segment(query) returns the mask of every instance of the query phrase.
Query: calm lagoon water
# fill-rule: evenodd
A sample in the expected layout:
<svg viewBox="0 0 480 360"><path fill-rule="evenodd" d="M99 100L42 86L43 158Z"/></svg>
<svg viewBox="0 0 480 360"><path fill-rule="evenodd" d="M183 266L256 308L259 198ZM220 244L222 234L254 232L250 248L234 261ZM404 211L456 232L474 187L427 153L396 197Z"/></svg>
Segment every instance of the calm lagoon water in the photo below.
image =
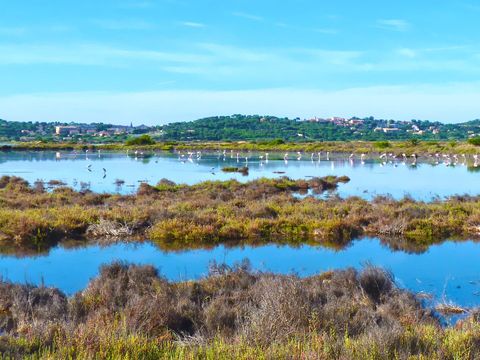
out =
<svg viewBox="0 0 480 360"><path fill-rule="evenodd" d="M296 247L270 245L258 247L247 247L228 248L221 246L207 250L195 250L179 252L163 252L150 243L134 244L118 244L102 247L97 245L70 249L59 247L54 248L46 255L31 257L0 256L0 273L3 277L16 282L43 283L49 286L55 286L70 294L83 289L91 278L96 276L101 265L117 260L140 264L150 264L155 266L161 274L171 280L197 279L207 274L209 265L213 261L232 265L248 258L254 270L280 273L298 273L301 277L333 269L341 269L349 267L361 268L366 262L381 266L393 272L399 285L417 292L424 291L433 294L438 299L446 298L464 306L478 305L480 301L480 273L478 269L478 260L480 256L480 244L469 241L463 242L448 242L433 246L427 252L420 254L411 254L399 251L395 252L374 239L367 238L356 241L346 249L338 251L321 247L304 246Z"/></svg>
<svg viewBox="0 0 480 360"><path fill-rule="evenodd" d="M100 265L118 260L141 264L151 264L157 267L163 275L172 280L197 278L206 275L210 261L233 263L246 259L250 260L254 269L282 273L295 272L304 276L331 269L339 269L353 266L359 268L366 262L385 267L393 272L399 285L412 290L433 293L438 300L443 296L464 306L480 305L480 245L473 242L447 242L432 247L422 255L393 251L374 239L363 239L354 242L349 248L339 251L318 247L304 246L297 248L274 246L226 248L221 246L214 249L179 252L163 252L149 243L139 244L118 244L105 247L95 246L67 249L60 246L53 249L46 255L31 257L0 256L0 275L13 281L56 286L70 294L84 288L90 279L98 274ZM422 162L415 165L410 161L381 163L376 159L350 161L343 155L311 161L309 156L284 162L282 154L271 154L268 162L259 158L259 154L250 154L248 163L250 176L220 171L223 166L245 166L245 153L237 163L236 158L212 153L190 160L177 154L165 153L146 158L130 156L124 153L76 154L69 152L0 152L0 175L13 175L23 177L32 183L37 180L60 180L77 189L86 183L92 191L128 193L134 192L142 180L155 185L162 177L180 183L192 184L207 180L224 180L233 178L244 181L262 177L288 176L292 178L304 178L309 176L348 175L352 182L340 185L337 194L343 197L354 195L369 199L378 194L389 194L397 198L409 195L417 199L430 200L436 196L444 197L456 194L480 194L480 174L475 167L459 164L452 166ZM116 179L125 180L124 186L114 184Z"/></svg>
<svg viewBox="0 0 480 360"><path fill-rule="evenodd" d="M119 153L75 154L71 152L62 152L58 153L48 151L44 152L0 152L0 175L13 175L23 177L32 183L37 180L61 180L70 186L80 190L82 184L97 192L110 192L133 193L142 180L155 185L162 177L180 183L192 184L207 180L224 180L233 178L244 181L262 177L288 176L292 178L304 178L309 176L346 175L351 178L351 182L340 186L337 192L342 197L354 195L369 199L376 195L389 194L397 198L409 195L417 199L430 200L436 196L443 197L458 194L480 195L480 168L469 167L460 163L454 166L419 162L413 166L411 159L405 163L401 161L382 163L376 158L372 159L350 161L346 156L337 156L328 161L324 155L322 160L311 161L309 155L303 155L301 160L296 160L296 154L291 154L287 164L283 159L283 154L277 154L276 159L272 153L268 162L259 159L259 153L250 154L248 165L250 171L249 176L233 173L225 173L220 170L225 166L245 166L245 153L241 153L239 162L228 153L224 158L221 154L204 154L198 161L195 155L190 161L187 155L180 159L179 154L164 153L145 158ZM126 182L121 187L115 184L117 178Z"/></svg>

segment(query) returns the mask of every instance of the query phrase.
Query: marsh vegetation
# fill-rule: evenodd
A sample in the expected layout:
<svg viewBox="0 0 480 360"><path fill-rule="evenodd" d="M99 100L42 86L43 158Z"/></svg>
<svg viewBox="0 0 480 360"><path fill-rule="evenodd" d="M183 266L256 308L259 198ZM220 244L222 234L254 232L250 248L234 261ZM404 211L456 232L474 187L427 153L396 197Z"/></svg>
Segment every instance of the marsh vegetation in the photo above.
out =
<svg viewBox="0 0 480 360"><path fill-rule="evenodd" d="M378 237L393 248L422 252L432 244L451 238L476 238L480 231L480 201L479 197L455 196L444 201L422 202L407 198L400 200L380 196L371 201L355 197L344 199L333 197L325 198L308 196L302 197L297 194L321 193L336 188L340 182L349 181L346 177L311 178L307 180L275 179L260 179L241 184L237 180L205 182L190 186L162 180L154 187L143 182L135 195L96 194L89 191L75 191L67 187L58 186L49 191L39 185L32 187L21 178L3 176L0 180L0 246L42 250L64 239L120 239L128 241L151 240L163 249L177 250L181 249L214 246L220 244L263 244L267 243L296 244L306 243L341 248L347 245L355 238L366 235Z"/></svg>
<svg viewBox="0 0 480 360"><path fill-rule="evenodd" d="M480 325L475 311L452 328L444 328L436 315L411 293L396 286L392 274L371 266L359 272L351 269L325 273L305 278L296 276L254 272L245 264L230 268L225 265L212 266L210 275L198 281L169 282L152 267L116 263L102 268L99 276L82 291L70 297L58 289L0 281L0 352L4 357L99 358L319 358L381 359L386 358L475 358L480 356ZM178 184L163 178L154 187L143 182L134 195L105 194L74 190L54 181L47 188L41 180L32 185L22 178L5 176L0 179L0 248L23 249L34 252L44 250L60 242L96 240L106 243L120 240L132 242L150 240L162 249L171 250L227 245L276 243L297 245L307 243L340 249L359 236L369 235L376 236L393 248L411 251L423 251L433 244L451 238L475 238L480 233L480 197L458 196L431 202L416 201L407 197L401 200L380 196L371 201L355 197L346 198L314 196L334 189L349 178L330 176L297 181L287 178L253 180L244 184L236 180L203 182L195 185ZM460 309L449 303L439 310L451 313Z"/></svg>
<svg viewBox="0 0 480 360"><path fill-rule="evenodd" d="M175 283L163 279L153 267L115 263L102 268L99 276L91 281L85 290L69 298L57 289L0 282L0 354L6 357L93 358L232 358L274 358L351 359L422 358L473 359L480 356L480 326L476 312L453 328L443 328L433 312L425 309L414 295L396 286L391 274L378 268L368 267L359 272L351 269L324 273L302 279L296 276L253 272L245 262L234 267L213 264L209 275L201 280Z"/></svg>

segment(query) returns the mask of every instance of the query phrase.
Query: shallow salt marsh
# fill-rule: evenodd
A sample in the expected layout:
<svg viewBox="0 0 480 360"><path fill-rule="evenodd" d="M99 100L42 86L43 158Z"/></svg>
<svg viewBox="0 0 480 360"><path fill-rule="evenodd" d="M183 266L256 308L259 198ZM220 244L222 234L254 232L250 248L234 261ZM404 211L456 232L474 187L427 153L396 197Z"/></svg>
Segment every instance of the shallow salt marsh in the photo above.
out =
<svg viewBox="0 0 480 360"><path fill-rule="evenodd" d="M115 192L126 194L135 192L141 182L155 184L163 177L178 183L193 184L208 180L218 180L235 179L246 181L262 177L275 177L286 176L296 179L325 175L348 176L352 180L347 184L341 185L335 193L342 197L355 196L370 199L377 195L389 194L398 199L407 195L420 200L431 200L436 197L446 197L458 194L476 195L480 193L480 168L470 161L451 162L448 166L442 161L438 162L434 159L426 159L415 162L410 158L405 161L400 159L384 161L376 157L366 157L362 162L357 155L353 160L344 154L333 154L327 158L325 153L321 154L320 162L316 153L312 161L311 154L301 154L301 159L295 152L288 155L288 162L284 160L284 154L269 154L268 162L264 153L239 153L238 162L236 153L203 153L198 157L196 153L191 156L186 152L178 154L171 153L143 154L111 152L79 153L68 151L57 152L47 151L43 152L0 152L0 175L20 176L32 183L39 179L45 181L58 180L78 190L87 188L96 192ZM248 177L241 173L223 172L223 167L236 167L245 165L249 167Z"/></svg>

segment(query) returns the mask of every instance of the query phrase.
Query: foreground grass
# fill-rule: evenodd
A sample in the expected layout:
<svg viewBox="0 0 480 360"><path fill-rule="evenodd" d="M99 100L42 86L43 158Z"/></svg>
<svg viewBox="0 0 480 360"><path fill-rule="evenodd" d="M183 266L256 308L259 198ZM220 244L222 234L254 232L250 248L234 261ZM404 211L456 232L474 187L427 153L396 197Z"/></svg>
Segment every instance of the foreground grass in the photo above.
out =
<svg viewBox="0 0 480 360"><path fill-rule="evenodd" d="M173 359L420 359L474 359L480 356L480 326L476 313L453 328L442 328L434 315L423 307L413 294L397 288L392 280L392 275L378 268L368 267L359 273L352 269L325 273L302 279L292 275L279 275L252 272L246 263L233 268L213 265L209 276L201 280L173 283L166 281L150 266L135 266L116 263L102 268L99 277L91 281L85 290L69 298L57 289L0 282L0 354L5 358L67 358L148 359L166 358Z"/></svg>
<svg viewBox="0 0 480 360"><path fill-rule="evenodd" d="M301 142L297 143L291 142L284 143L268 142L250 142L246 141L232 142L159 142L153 145L137 146L129 146L121 143L93 145L85 144L59 143L15 143L12 147L4 146L2 150L73 150L98 149L114 151L125 151L132 148L147 151L197 150L270 151L275 151L328 152L357 153L376 154L387 152L400 156L404 153L422 156L433 155L437 153L446 154L476 154L480 153L480 148L465 141L413 141L354 141L322 142Z"/></svg>
<svg viewBox="0 0 480 360"><path fill-rule="evenodd" d="M234 180L202 183L191 186L176 184L166 180L160 181L156 187L142 184L135 195L96 194L88 191L80 193L65 187L58 187L51 192L46 192L41 182L31 188L22 178L4 177L0 179L0 247L4 252L17 250L34 251L44 250L62 240L73 239L85 240L89 239L139 241L149 239L163 249L172 250L215 246L221 244L231 245L246 244L259 245L272 242L295 245L306 243L341 248L360 236L376 236L393 248L411 251L422 251L432 244L451 238L477 238L480 231L480 197L453 197L445 201L426 203L407 198L397 201L387 197L377 197L372 202L354 197L346 199L332 198L325 200L313 197L299 198L293 193L309 191L319 193L335 187L347 178L328 177L294 181L287 178L273 179L260 179L243 184Z"/></svg>

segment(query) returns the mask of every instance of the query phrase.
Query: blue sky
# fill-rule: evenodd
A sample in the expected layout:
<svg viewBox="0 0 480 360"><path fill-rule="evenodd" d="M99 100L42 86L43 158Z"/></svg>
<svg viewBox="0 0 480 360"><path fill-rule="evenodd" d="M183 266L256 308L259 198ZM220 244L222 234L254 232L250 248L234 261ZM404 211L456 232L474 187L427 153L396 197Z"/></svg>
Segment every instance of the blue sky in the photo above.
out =
<svg viewBox="0 0 480 360"><path fill-rule="evenodd" d="M383 1L263 0L84 0L80 1L0 0L0 118L15 120L103 121L108 122L157 124L219 114L254 113L304 117L340 115L374 116L404 120L416 118L456 122L480 117L480 34L478 30L480 4L474 1L406 0L387 3Z"/></svg>

